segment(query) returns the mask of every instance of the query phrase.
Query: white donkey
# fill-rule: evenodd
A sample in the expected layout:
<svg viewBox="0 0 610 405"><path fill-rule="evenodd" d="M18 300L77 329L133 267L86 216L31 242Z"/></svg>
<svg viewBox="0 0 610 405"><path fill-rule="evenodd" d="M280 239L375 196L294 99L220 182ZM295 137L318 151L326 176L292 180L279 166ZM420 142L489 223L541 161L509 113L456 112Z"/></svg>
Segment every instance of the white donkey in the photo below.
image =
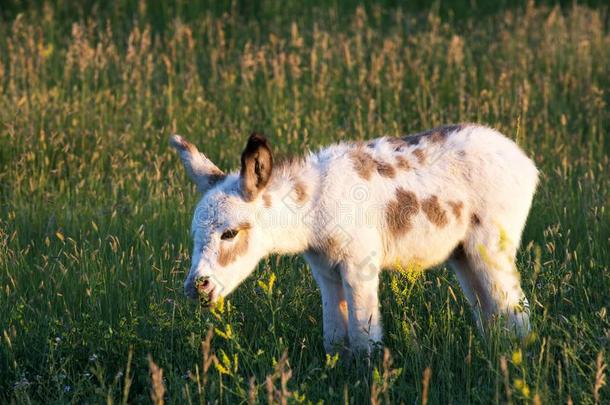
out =
<svg viewBox="0 0 610 405"><path fill-rule="evenodd" d="M197 186L202 197L196 208L192 225L194 244L191 269L185 283L186 294L193 298L204 295L210 303L234 290L256 267L260 260L271 253L284 254L303 253L322 294L325 350L331 352L348 342L351 350L369 350L383 339L378 294L380 270L391 268L416 272L447 261L455 272L465 295L472 306L479 326L496 315L504 315L508 326L523 336L529 329L529 309L515 264L515 256L537 184L538 171L533 163L516 144L493 129L472 124L446 126L402 138L383 137L367 142L344 142L327 147L305 157L274 166L271 149L263 135L252 133L242 154L240 171L225 174L190 143L178 135L172 136L170 142L179 152L187 172Z"/></svg>

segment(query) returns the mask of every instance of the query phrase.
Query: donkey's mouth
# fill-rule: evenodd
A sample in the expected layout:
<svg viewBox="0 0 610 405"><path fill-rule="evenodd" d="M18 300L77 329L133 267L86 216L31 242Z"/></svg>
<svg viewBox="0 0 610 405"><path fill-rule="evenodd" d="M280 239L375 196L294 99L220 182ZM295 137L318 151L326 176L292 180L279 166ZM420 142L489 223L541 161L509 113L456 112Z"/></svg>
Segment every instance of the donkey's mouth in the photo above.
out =
<svg viewBox="0 0 610 405"><path fill-rule="evenodd" d="M216 297L214 295L214 289L211 290L207 292L199 291L198 292L198 299L202 307L208 308L211 307L214 302Z"/></svg>
<svg viewBox="0 0 610 405"><path fill-rule="evenodd" d="M210 307L214 302L218 298L216 292L216 287L211 283L207 277L204 277L199 279L193 283L186 283L184 292L187 297L188 298L195 301L199 301L200 304L205 307Z"/></svg>
<svg viewBox="0 0 610 405"><path fill-rule="evenodd" d="M208 277L204 277L197 280L195 284L196 297L199 301L202 306L207 308L211 306L215 300L215 287L210 281Z"/></svg>

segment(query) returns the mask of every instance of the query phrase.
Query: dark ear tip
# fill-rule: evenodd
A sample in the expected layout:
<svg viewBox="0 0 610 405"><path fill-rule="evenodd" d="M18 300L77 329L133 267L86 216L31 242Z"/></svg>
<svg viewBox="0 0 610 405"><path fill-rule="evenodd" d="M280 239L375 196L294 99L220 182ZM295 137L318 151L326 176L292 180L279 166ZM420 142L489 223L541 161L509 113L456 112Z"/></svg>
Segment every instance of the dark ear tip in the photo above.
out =
<svg viewBox="0 0 610 405"><path fill-rule="evenodd" d="M267 146L268 148L268 142L266 138L262 133L256 132L252 132L249 137L248 140L248 146Z"/></svg>

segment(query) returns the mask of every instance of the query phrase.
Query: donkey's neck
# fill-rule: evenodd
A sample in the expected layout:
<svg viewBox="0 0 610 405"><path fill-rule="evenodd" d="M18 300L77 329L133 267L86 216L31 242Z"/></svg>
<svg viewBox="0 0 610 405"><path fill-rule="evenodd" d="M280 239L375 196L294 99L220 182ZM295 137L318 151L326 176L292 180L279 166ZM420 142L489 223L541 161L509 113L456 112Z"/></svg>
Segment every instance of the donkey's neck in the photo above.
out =
<svg viewBox="0 0 610 405"><path fill-rule="evenodd" d="M311 157L298 160L293 160L282 163L275 167L273 176L262 198L268 214L266 219L270 222L268 228L268 238L270 245L270 249L273 253L286 254L300 253L307 249L312 239L314 219L316 212L316 201L318 197L320 179L320 175Z"/></svg>

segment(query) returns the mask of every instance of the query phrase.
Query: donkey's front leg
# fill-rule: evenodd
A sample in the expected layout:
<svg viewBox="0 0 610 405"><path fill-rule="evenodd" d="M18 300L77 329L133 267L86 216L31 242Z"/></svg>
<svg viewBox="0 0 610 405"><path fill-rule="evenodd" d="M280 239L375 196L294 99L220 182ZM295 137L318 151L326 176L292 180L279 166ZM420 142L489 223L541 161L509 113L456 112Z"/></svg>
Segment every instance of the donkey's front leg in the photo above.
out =
<svg viewBox="0 0 610 405"><path fill-rule="evenodd" d="M324 346L327 353L335 353L344 350L347 342L347 305L344 294L342 281L337 268L332 266L327 260L315 254L307 253L305 257L312 269L314 278L319 287L322 299L323 317Z"/></svg>
<svg viewBox="0 0 610 405"><path fill-rule="evenodd" d="M318 282L321 291L323 308L323 320L324 346L327 353L333 353L340 352L345 349L347 341L347 307L343 291L343 286L340 280L334 280L322 277Z"/></svg>
<svg viewBox="0 0 610 405"><path fill-rule="evenodd" d="M342 268L343 285L348 305L348 332L351 349L355 352L364 352L369 355L375 347L381 343L383 333L382 329L378 295L379 277L379 268L370 262L365 265L361 265L346 263Z"/></svg>

